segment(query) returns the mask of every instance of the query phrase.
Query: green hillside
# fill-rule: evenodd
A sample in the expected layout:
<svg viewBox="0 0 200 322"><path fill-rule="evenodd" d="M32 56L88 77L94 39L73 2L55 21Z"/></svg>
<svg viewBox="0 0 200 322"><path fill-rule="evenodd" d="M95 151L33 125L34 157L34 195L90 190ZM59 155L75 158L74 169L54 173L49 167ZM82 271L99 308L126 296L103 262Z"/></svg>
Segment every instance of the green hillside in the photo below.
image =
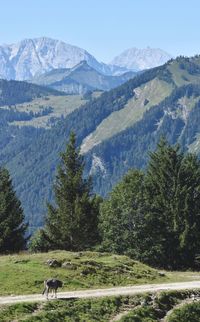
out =
<svg viewBox="0 0 200 322"><path fill-rule="evenodd" d="M42 114L27 120L17 120L10 123L10 125L20 126L32 126L37 127L50 128L57 121L62 117L65 117L77 108L86 103L88 101L81 95L56 95L58 96L52 95L48 95L50 96L41 97L33 99L31 102L25 102L20 104L16 104L8 106L2 106L2 109L14 108L15 111L28 113L29 114L33 112ZM50 107L50 113L43 115L41 112Z"/></svg>
<svg viewBox="0 0 200 322"><path fill-rule="evenodd" d="M180 143L184 149L199 152L200 114L199 107L200 91L199 87L200 73L200 57L189 58L179 57L178 59L172 60L163 66L152 69L138 75L124 84L108 92L84 95L84 97L76 96L63 96L56 91L56 96L51 93L46 100L47 93L44 97L36 97L37 93L28 98L32 102L24 102L28 99L21 94L21 101L16 100L12 103L5 103L4 108L0 109L0 144L1 150L0 163L8 167L14 180L15 187L24 207L26 217L29 221L31 230L42 225L46 210L46 200L52 201L53 197L52 190L52 184L55 173L60 151L64 150L71 130L76 132L78 144L81 145L86 159L86 172L94 175L94 190L105 196L115 183L132 167L145 167L148 157L148 151L153 150L162 134L166 136L170 143Z"/></svg>
<svg viewBox="0 0 200 322"><path fill-rule="evenodd" d="M172 85L155 77L154 79L139 87L134 90L135 95L127 101L123 108L118 111L113 112L98 125L94 132L90 133L84 140L81 147L83 153L87 152L93 147L103 141L112 137L116 134L131 126L137 122L142 119L144 113L148 110L153 106L159 103L171 93Z"/></svg>
<svg viewBox="0 0 200 322"><path fill-rule="evenodd" d="M0 295L25 294L41 293L43 289L43 280L54 277L61 279L64 283L63 291L82 289L114 287L112 286L167 282L169 280L173 281L177 275L169 274L160 274L158 270L152 268L146 265L133 260L126 256L115 255L109 253L83 252L51 251L53 252L32 254L27 253L14 255L0 256ZM49 266L47 262L53 258L56 267ZM193 276L188 279L193 279Z"/></svg>
<svg viewBox="0 0 200 322"><path fill-rule="evenodd" d="M86 155L88 170L94 177L96 190L105 195L109 190L108 186L113 186L131 167L144 168L147 162L149 151L154 150L161 136L164 135L171 144L179 143L185 150L194 151L198 153L198 147L197 143L199 138L198 134L200 131L200 112L200 86L196 85L187 85L173 90L172 94L159 104L153 107L144 114L143 118L132 126L128 128L96 146ZM99 163L96 162L97 157Z"/></svg>
<svg viewBox="0 0 200 322"><path fill-rule="evenodd" d="M33 99L42 97L50 95L56 95L54 96L62 95L66 95L63 93L61 93L53 89L51 89L33 84L27 83L28 82L16 81L13 80L9 81L1 79L0 80L0 106L9 105L27 102L32 101Z"/></svg>
<svg viewBox="0 0 200 322"><path fill-rule="evenodd" d="M135 94L119 112L111 114L108 118L104 119L94 132L84 139L82 147L83 154L87 152L94 146L131 126L143 117L144 112L153 106L158 104L168 96L170 95L175 88L190 84L199 84L200 80L199 58L197 57L191 59L182 57L181 57L166 64L164 69L160 68L160 75L152 80L134 89ZM188 102L183 102L183 104L188 105Z"/></svg>

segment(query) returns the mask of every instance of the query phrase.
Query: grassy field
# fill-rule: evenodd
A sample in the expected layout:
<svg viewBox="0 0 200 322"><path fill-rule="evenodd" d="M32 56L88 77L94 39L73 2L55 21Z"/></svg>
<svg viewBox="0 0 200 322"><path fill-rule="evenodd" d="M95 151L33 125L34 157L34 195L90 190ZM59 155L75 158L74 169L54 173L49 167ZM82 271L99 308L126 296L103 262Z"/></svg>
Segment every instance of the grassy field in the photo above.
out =
<svg viewBox="0 0 200 322"><path fill-rule="evenodd" d="M63 280L65 287L61 290L72 290L92 288L102 288L121 285L126 285L150 283L165 282L169 280L168 276L162 276L158 271L125 256L112 255L107 253L98 253L92 252L74 253L63 251L56 251L42 254L27 254L0 256L0 295L22 294L41 293L43 286L43 280L54 277ZM50 268L46 261L50 259L56 259L61 266L56 268Z"/></svg>
<svg viewBox="0 0 200 322"><path fill-rule="evenodd" d="M41 303L23 303L12 305L0 306L0 321L7 322L15 321L16 322L22 321L31 322L85 322L93 322L97 321L102 322L112 322L116 321L127 322L154 322L158 321L173 322L199 322L200 307L199 303L193 302L192 304L184 305L180 308L176 309L177 306L191 298L192 293L199 297L200 293L199 291L175 291L171 292L159 292L155 295L148 293L132 296L107 297L98 299L79 299L55 300L45 301Z"/></svg>
<svg viewBox="0 0 200 322"><path fill-rule="evenodd" d="M145 265L133 260L126 256L121 256L107 253L89 252L80 252L54 251L47 253L42 253L35 254L23 253L16 255L8 255L0 257L0 295L22 294L41 293L43 289L43 283L44 279L53 277L61 279L64 283L62 291L82 289L103 288L121 285L129 285L151 283L161 283L192 280L200 278L198 272L160 272ZM174 307L182 301L191 297L191 294L200 294L196 291L175 291L171 292L158 292L154 300L151 294L140 294L133 296L125 296L109 297L94 299L73 299L53 300L36 303L22 303L11 305L4 305L0 306L0 321L7 322L15 321L16 322L21 321L32 322L36 321L47 322L60 322L65 321L84 322L101 321L99 322L113 321L117 317L117 321L150 322L159 321L159 317L164 316ZM174 310L170 316L170 322L182 322L186 320L171 319L174 317L181 315L180 311ZM56 260L59 267L54 268L50 268L46 261L51 259ZM187 322L195 322L199 320L191 320L187 319ZM195 312L199 312L199 307L195 307ZM186 306L187 311L191 309Z"/></svg>
<svg viewBox="0 0 200 322"><path fill-rule="evenodd" d="M1 109L14 109L20 112L30 113L31 111L35 113L40 112L44 109L48 107L52 107L52 111L49 115L42 116L26 121L16 121L11 123L12 125L23 126L31 126L48 128L50 127L49 120L52 118L60 118L61 115L66 116L76 109L82 105L86 103L86 101L82 95L76 95L56 96L52 95L48 96L35 99L33 101L21 104L12 105L8 107L9 106L2 106Z"/></svg>
<svg viewBox="0 0 200 322"><path fill-rule="evenodd" d="M180 69L179 62L174 61L176 62L171 63L168 68L170 72L171 72L173 76L173 80L177 86L181 86L186 85L190 83L199 83L199 74L193 75L188 73L188 71L184 69ZM196 61L199 65L199 59L196 59Z"/></svg>
<svg viewBox="0 0 200 322"><path fill-rule="evenodd" d="M43 286L43 281L48 278L56 278L61 279L64 283L63 291L94 288L103 288L115 286L121 286L142 284L151 283L160 283L197 280L200 276L197 272L160 272L148 266L133 260L126 256L115 255L107 253L89 252L83 252L75 253L64 251L54 251L49 253L35 254L24 253L17 255L0 256L0 296L15 294L15 295L24 294L41 293ZM50 259L55 259L61 267L51 268L46 262Z"/></svg>

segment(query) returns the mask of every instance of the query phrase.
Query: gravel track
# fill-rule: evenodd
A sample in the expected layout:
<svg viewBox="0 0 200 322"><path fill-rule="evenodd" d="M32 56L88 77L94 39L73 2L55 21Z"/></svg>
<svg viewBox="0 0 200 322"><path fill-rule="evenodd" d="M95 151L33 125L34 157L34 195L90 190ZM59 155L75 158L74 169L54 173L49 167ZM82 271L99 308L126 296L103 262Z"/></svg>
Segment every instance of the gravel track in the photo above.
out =
<svg viewBox="0 0 200 322"><path fill-rule="evenodd" d="M132 295L147 292L154 292L172 290L195 289L200 288L200 281L193 281L191 282L170 283L160 284L148 284L136 286L117 287L104 289L93 289L77 291L63 292L58 293L58 299L82 298L87 298L111 296L128 295ZM44 296L40 294L29 294L31 295L26 295L10 296L0 297L0 305L5 304L12 304L22 302L37 302L47 300Z"/></svg>

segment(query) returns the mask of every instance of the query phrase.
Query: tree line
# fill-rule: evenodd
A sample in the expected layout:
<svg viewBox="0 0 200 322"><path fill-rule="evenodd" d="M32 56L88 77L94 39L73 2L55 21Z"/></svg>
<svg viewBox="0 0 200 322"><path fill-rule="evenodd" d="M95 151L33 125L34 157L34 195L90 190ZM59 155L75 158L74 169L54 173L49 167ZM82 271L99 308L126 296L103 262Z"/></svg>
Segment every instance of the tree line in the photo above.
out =
<svg viewBox="0 0 200 322"><path fill-rule="evenodd" d="M53 187L55 199L54 204L47 204L47 213L44 227L36 232L28 242L30 251L45 251L59 249L74 251L89 249L96 249L121 254L126 254L136 259L154 266L172 269L195 268L198 264L200 240L200 162L195 154L184 154L178 145L172 146L162 137L155 151L149 154L149 162L145 171L134 169L129 171L104 200L92 192L92 179L84 176L84 159L77 146L75 134L71 133L66 149L61 155L61 159ZM26 246L28 238L26 234L27 226L24 222L23 210L13 188L11 179L7 170L1 167L0 172L0 253L17 252Z"/></svg>

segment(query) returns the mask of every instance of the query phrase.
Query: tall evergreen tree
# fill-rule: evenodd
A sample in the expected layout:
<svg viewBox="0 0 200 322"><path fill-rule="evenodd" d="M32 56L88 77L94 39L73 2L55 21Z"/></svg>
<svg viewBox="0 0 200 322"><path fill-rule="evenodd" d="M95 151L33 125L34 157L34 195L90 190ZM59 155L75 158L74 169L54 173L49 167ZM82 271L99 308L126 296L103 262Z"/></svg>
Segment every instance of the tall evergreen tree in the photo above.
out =
<svg viewBox="0 0 200 322"><path fill-rule="evenodd" d="M180 150L178 146L171 146L162 138L155 152L151 153L145 181L146 192L145 195L145 214L141 232L140 255L138 258L152 265L170 268L174 269L186 267L194 267L195 263L195 256L199 253L200 239L200 163L196 156L190 154L184 155Z"/></svg>
<svg viewBox="0 0 200 322"><path fill-rule="evenodd" d="M20 202L16 195L12 185L12 181L9 174L8 170L4 168L0 168L0 253L11 252L16 252L20 250L24 249L26 243L25 234L27 226L24 222L23 210Z"/></svg>
<svg viewBox="0 0 200 322"><path fill-rule="evenodd" d="M151 264L161 266L170 265L174 267L178 263L180 258L178 234L177 231L177 219L180 215L180 204L181 188L179 180L181 165L185 156L180 152L178 147L172 147L162 138L157 147L156 151L150 154L150 161L147 169L146 182L146 205L145 218L143 235L147 237L143 239L143 251L141 255L146 262L151 261Z"/></svg>
<svg viewBox="0 0 200 322"><path fill-rule="evenodd" d="M91 195L91 178L85 179L83 175L84 167L84 161L79 149L76 146L76 141L75 134L71 132L69 142L64 153L61 153L61 163L58 168L58 172L56 177L56 181L54 185L55 200L56 206L48 204L48 214L46 220L45 232L51 249L81 250L90 247L96 243L98 239L98 231L97 227L98 223L99 198Z"/></svg>

